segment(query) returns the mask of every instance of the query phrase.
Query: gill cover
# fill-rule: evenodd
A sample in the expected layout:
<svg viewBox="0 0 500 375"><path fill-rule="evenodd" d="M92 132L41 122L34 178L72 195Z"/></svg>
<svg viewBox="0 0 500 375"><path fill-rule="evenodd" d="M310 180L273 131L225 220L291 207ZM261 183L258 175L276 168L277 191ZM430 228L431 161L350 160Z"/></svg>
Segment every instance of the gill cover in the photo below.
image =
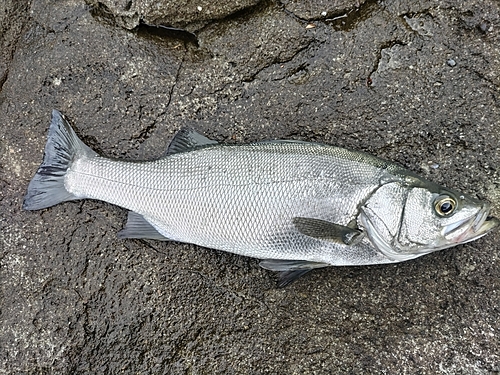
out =
<svg viewBox="0 0 500 375"><path fill-rule="evenodd" d="M440 217L436 211L435 205L435 201L439 194L431 192L424 188L413 188L409 191L406 203L404 215L402 219L398 241L401 248L408 249L426 246L433 246L437 247L441 232L442 226L444 220ZM431 250L438 250L433 247Z"/></svg>
<svg viewBox="0 0 500 375"><path fill-rule="evenodd" d="M359 218L359 224L365 229L370 240L376 248L391 260L401 261L415 257L415 255L402 253L399 248L398 239L400 232L407 199L409 190L408 187L404 186L399 182L390 182L377 189L361 208L361 212Z"/></svg>

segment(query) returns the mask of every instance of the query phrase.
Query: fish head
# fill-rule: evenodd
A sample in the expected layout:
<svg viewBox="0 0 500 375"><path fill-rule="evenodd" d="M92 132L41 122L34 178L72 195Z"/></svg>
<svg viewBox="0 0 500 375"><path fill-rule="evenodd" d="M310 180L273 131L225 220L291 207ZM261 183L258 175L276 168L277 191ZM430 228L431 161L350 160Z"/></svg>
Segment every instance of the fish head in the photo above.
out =
<svg viewBox="0 0 500 375"><path fill-rule="evenodd" d="M397 261L402 261L478 239L500 225L500 220L489 216L491 207L488 202L479 200L469 195L459 193L432 183L418 179L416 183L406 183L394 182L383 185L371 196L363 206L359 218L360 225L364 227L370 240L376 248L390 259Z"/></svg>

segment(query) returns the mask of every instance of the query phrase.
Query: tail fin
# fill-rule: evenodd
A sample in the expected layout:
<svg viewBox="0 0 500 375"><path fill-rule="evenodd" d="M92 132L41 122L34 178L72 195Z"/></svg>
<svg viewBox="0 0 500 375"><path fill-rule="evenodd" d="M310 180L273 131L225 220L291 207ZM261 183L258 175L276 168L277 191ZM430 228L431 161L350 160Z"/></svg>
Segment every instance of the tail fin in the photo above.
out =
<svg viewBox="0 0 500 375"><path fill-rule="evenodd" d="M36 210L49 207L62 202L78 198L67 191L64 184L65 175L74 160L82 156L92 157L98 155L82 142L59 111L53 109L43 161L29 185L23 204L24 210Z"/></svg>

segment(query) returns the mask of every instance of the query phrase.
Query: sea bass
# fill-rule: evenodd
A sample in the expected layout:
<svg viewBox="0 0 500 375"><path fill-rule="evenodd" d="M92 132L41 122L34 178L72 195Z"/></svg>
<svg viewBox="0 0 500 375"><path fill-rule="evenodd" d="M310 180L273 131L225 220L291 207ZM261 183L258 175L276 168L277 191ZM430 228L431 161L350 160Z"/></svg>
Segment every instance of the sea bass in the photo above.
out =
<svg viewBox="0 0 500 375"><path fill-rule="evenodd" d="M130 210L127 223L118 237L180 241L260 259L262 268L282 272L280 284L285 285L312 269L328 266L366 265L400 262L480 238L500 224L499 220L489 216L490 204L433 183L398 165L364 153L322 144L296 141L267 141L241 145L222 145L188 129L180 130L172 141L165 156L153 161L121 161L100 156L81 141L60 112L53 110L43 162L29 185L23 206L27 210L43 209L64 201L79 199L99 199Z"/></svg>

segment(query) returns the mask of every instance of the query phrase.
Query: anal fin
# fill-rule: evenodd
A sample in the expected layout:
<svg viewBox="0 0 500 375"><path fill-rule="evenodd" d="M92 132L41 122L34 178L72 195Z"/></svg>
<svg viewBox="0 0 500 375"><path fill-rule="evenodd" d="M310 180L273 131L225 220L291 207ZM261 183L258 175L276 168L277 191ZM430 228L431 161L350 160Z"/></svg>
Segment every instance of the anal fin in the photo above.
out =
<svg viewBox="0 0 500 375"><path fill-rule="evenodd" d="M162 241L169 241L169 239L158 232L154 226L149 222L141 215L129 210L127 222L124 228L117 234L118 238L123 239L127 238L144 239L150 239Z"/></svg>

